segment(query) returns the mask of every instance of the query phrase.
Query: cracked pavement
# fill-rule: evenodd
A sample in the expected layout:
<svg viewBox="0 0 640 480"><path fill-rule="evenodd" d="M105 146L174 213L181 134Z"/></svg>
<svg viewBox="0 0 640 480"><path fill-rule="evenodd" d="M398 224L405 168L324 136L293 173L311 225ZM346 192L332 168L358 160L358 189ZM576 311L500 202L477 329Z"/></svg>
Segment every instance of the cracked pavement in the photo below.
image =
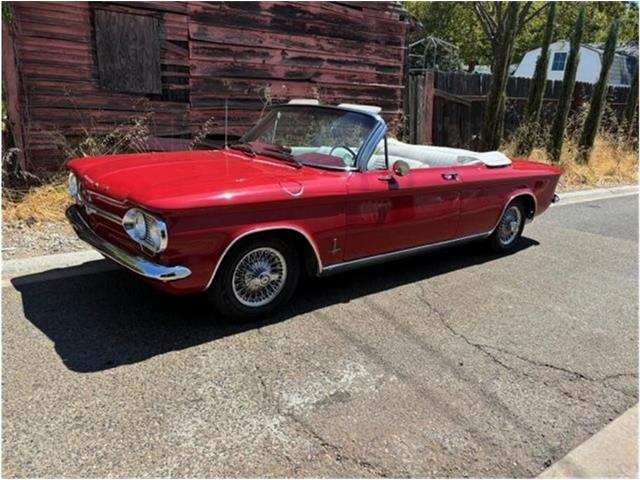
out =
<svg viewBox="0 0 640 480"><path fill-rule="evenodd" d="M70 268L56 276L29 275L17 278L2 289L3 475L7 477L259 477L409 477L526 477L535 476L638 402L638 226L637 195L553 208L525 228L523 248L504 258L486 254L478 246L467 246L304 283L289 307L265 322L235 325L213 318L203 298L168 298L144 285L122 270L82 274L82 268Z"/></svg>

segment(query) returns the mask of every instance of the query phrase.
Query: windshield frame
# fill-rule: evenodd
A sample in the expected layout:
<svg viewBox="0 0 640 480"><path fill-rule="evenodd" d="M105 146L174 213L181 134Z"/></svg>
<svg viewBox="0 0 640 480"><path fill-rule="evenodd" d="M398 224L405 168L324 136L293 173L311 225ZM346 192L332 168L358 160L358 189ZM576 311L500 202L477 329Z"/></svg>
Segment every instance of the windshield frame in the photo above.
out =
<svg viewBox="0 0 640 480"><path fill-rule="evenodd" d="M272 107L268 114L260 119L257 123L237 141L241 143L249 143L248 138L255 134L261 127L264 122L275 112L282 110L306 108L321 109L351 113L360 115L374 119L376 122L368 136L364 141L356 156L353 166L338 167L316 164L309 162L299 162L305 166L326 170L341 171L366 171L366 166L369 159L373 153L380 140L384 137L387 131L387 126L385 121L377 114L360 110L335 106L325 105L295 104L280 104Z"/></svg>

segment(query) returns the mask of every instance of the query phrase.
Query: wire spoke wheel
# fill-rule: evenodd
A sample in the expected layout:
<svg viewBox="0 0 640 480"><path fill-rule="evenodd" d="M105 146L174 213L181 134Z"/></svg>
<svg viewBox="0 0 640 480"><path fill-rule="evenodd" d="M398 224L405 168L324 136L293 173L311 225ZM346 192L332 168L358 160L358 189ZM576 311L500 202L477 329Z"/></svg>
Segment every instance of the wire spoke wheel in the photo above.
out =
<svg viewBox="0 0 640 480"><path fill-rule="evenodd" d="M278 296L285 286L287 275L287 264L283 255L276 249L269 247L259 247L248 252L238 261L233 271L232 280L232 289L236 300L245 306L254 308L269 304Z"/></svg>
<svg viewBox="0 0 640 480"><path fill-rule="evenodd" d="M502 245L506 246L513 242L518 236L522 222L522 214L520 208L515 205L511 205L505 212L498 227L498 240Z"/></svg>

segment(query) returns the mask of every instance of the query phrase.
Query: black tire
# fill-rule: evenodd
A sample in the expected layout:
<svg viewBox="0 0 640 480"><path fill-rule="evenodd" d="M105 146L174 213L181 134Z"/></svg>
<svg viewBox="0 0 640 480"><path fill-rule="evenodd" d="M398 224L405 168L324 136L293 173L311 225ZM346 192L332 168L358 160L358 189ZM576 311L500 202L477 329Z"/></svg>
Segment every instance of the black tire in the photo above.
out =
<svg viewBox="0 0 640 480"><path fill-rule="evenodd" d="M505 209L497 226L487 240L488 246L493 252L500 253L505 253L513 251L517 246L521 238L526 220L526 209L522 200L514 199ZM508 237L508 241L505 242L505 235L501 236L501 226L506 219L513 218L513 208L517 208L519 212L519 224L514 235Z"/></svg>
<svg viewBox="0 0 640 480"><path fill-rule="evenodd" d="M259 319L268 315L291 299L298 285L302 265L300 256L293 245L284 239L277 236L261 236L241 241L227 253L207 293L217 311L224 316L235 319ZM242 295L234 290L233 282L235 269L243 258L250 253L261 249L277 252L285 262L286 272L283 285L277 294L267 304L256 306L249 306L241 302Z"/></svg>

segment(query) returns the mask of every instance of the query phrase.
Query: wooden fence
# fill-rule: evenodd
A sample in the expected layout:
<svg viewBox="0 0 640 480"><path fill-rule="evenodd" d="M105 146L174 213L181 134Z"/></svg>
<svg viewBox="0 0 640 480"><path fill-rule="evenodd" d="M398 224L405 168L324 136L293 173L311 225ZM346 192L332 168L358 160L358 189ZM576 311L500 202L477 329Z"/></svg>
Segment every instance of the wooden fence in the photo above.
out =
<svg viewBox="0 0 640 480"><path fill-rule="evenodd" d="M459 72L428 71L422 75L410 75L408 83L405 104L405 114L407 122L407 134L409 142L446 146L474 148L484 120L484 108L491 81L491 75L472 74ZM531 79L511 77L508 83L507 92L508 100L505 118L505 131L507 135L517 129L526 105ZM551 123L561 89L562 81L547 81L543 107L543 118L545 122ZM610 107L617 113L621 112L626 102L629 87L609 87L607 101ZM595 85L577 82L572 103L572 112L576 112L584 102L589 101Z"/></svg>

